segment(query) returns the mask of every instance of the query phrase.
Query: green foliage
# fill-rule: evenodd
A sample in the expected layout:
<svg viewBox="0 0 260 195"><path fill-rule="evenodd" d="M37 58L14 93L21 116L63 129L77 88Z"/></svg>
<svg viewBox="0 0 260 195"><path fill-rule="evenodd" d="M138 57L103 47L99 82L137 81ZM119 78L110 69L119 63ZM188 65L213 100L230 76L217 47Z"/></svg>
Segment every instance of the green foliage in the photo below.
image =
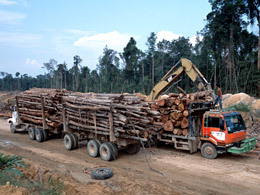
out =
<svg viewBox="0 0 260 195"><path fill-rule="evenodd" d="M191 45L189 37L180 37L174 40L166 40L158 41L155 33L152 31L147 39L145 51L141 51L137 46L136 40L132 37L124 48L122 54L105 46L102 54L99 58L96 70L90 70L84 63L80 56L76 55L73 58L73 64L59 63L54 59L50 59L49 62L43 64L46 74L37 76L34 78L26 74L22 75L17 72L14 76L4 72L0 72L0 89L4 91L19 90L26 90L33 87L55 88L59 89L63 88L74 91L107 93L140 92L144 93L148 95L155 84L183 57L190 59L197 67L214 88L215 84L219 83L222 89L223 93L233 93L244 92L252 96L256 96L260 79L260 72L257 65L258 61L258 36L248 31L248 25L256 21L260 21L259 9L260 5L260 1L254 0L209 0L212 7L211 12L207 14L206 20L206 24L202 31L197 33L197 41L196 45ZM187 92L194 92L193 82L185 75L178 84L182 88ZM176 92L176 86L174 86L166 92ZM201 41L198 36L203 37Z"/></svg>
<svg viewBox="0 0 260 195"><path fill-rule="evenodd" d="M51 178L46 182L45 183L33 181L34 180L29 180L28 178L24 177L20 170L18 170L18 166L19 168L23 168L28 165L26 165L20 156L15 156L5 155L2 153L0 153L0 185L5 185L8 181L11 185L16 186L24 187L33 194L40 194L45 195L49 194L56 195L62 194L64 188L63 184L57 181L55 181Z"/></svg>
<svg viewBox="0 0 260 195"><path fill-rule="evenodd" d="M245 112L250 112L250 106L246 104L242 103L238 103L240 104L236 104L228 107L228 110L240 111Z"/></svg>
<svg viewBox="0 0 260 195"><path fill-rule="evenodd" d="M18 167L24 168L26 165L20 156L15 156L5 155L2 153L0 153L0 171L3 173L12 173L16 176L22 176L22 174L20 170L18 170Z"/></svg>

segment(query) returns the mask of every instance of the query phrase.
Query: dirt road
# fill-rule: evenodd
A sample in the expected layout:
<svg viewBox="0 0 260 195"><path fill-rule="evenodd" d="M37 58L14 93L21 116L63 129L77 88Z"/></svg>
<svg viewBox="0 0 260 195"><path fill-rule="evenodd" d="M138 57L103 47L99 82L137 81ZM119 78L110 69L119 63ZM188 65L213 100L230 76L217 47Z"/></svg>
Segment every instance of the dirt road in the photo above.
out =
<svg viewBox="0 0 260 195"><path fill-rule="evenodd" d="M201 157L200 153L190 154L188 152L176 150L169 147L152 148L148 153L148 158L150 163L153 168L165 173L167 177L165 179L161 174L149 170L145 157L146 152L142 149L137 155L127 155L123 152L119 152L119 157L116 161L108 162L104 161L99 158L92 158L88 156L86 147L83 143L79 149L72 151L67 151L64 147L62 139L54 139L41 143L29 140L27 133L19 133L13 134L9 131L9 127L5 120L0 119L0 152L6 152L18 155L24 156L36 165L48 167L55 172L71 177L78 181L82 186L87 185L94 185L96 191L99 185L99 189L98 193L125 194L244 194L260 194L260 162L259 158L256 154L230 155L220 155L216 160L211 160ZM114 173L113 177L107 180L103 181L92 180L90 175L82 172L83 168L90 172L95 168L105 167L112 168ZM83 194L92 194L90 191L95 189L89 187L87 191L77 190Z"/></svg>

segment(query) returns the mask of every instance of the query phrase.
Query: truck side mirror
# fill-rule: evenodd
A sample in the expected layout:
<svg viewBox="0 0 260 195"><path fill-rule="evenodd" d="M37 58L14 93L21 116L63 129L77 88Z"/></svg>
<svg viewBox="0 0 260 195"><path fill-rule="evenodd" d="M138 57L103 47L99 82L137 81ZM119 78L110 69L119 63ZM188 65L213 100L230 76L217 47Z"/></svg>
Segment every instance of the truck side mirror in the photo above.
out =
<svg viewBox="0 0 260 195"><path fill-rule="evenodd" d="M224 127L224 119L223 121L220 117L220 123L219 121L220 126L220 130L224 131L225 130Z"/></svg>

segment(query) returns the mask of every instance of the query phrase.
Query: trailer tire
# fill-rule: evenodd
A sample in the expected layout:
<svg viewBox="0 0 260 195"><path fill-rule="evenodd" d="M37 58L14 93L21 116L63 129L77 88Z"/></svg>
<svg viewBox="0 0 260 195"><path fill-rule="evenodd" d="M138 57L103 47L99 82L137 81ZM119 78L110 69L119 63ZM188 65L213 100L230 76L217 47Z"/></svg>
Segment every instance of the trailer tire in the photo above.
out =
<svg viewBox="0 0 260 195"><path fill-rule="evenodd" d="M201 148L201 153L203 157L210 159L214 159L216 158L218 153L217 152L216 147L212 144L208 142L207 142L203 144Z"/></svg>
<svg viewBox="0 0 260 195"><path fill-rule="evenodd" d="M13 125L12 121L10 124L10 130L12 133L16 133L16 130L15 125Z"/></svg>
<svg viewBox="0 0 260 195"><path fill-rule="evenodd" d="M112 147L106 142L102 144L101 145L99 149L99 152L102 159L106 161L110 161L115 159L113 159L113 154L112 154L113 152Z"/></svg>
<svg viewBox="0 0 260 195"><path fill-rule="evenodd" d="M130 155L137 154L140 150L140 143L136 143L134 144L130 144L125 150L126 153Z"/></svg>
<svg viewBox="0 0 260 195"><path fill-rule="evenodd" d="M117 159L118 155L118 150L115 144L111 142L107 142L110 146L112 149L113 153L112 154L112 158L113 160Z"/></svg>
<svg viewBox="0 0 260 195"><path fill-rule="evenodd" d="M45 142L47 140L49 136L48 135L48 130L46 130L42 129L44 140Z"/></svg>
<svg viewBox="0 0 260 195"><path fill-rule="evenodd" d="M33 127L29 127L28 130L28 135L30 139L31 140L35 140L36 138L36 133L34 128Z"/></svg>
<svg viewBox="0 0 260 195"><path fill-rule="evenodd" d="M64 145L67 150L72 150L74 145L74 140L72 136L73 135L67 134L64 136Z"/></svg>
<svg viewBox="0 0 260 195"><path fill-rule="evenodd" d="M90 140L88 143L87 147L88 153L90 156L95 158L96 157L99 155L100 143L95 140Z"/></svg>
<svg viewBox="0 0 260 195"><path fill-rule="evenodd" d="M113 172L112 169L106 168L98 168L100 169L96 169L91 172L91 177L92 179L103 180L107 179L113 176Z"/></svg>
<svg viewBox="0 0 260 195"><path fill-rule="evenodd" d="M44 140L44 135L42 129L36 129L35 133L36 141L39 142L43 142Z"/></svg>
<svg viewBox="0 0 260 195"><path fill-rule="evenodd" d="M73 149L77 149L79 146L79 140L77 135L73 133L71 135L73 139L74 143Z"/></svg>
<svg viewBox="0 0 260 195"><path fill-rule="evenodd" d="M102 143L99 139L94 139L99 145L98 146L99 149Z"/></svg>

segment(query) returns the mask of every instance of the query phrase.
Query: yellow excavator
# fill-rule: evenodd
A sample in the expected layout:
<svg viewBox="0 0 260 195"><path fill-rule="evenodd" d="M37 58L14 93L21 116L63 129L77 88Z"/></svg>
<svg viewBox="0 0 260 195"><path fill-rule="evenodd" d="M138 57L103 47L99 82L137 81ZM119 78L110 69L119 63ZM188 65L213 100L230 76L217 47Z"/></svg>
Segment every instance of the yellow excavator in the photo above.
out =
<svg viewBox="0 0 260 195"><path fill-rule="evenodd" d="M148 95L148 100L152 100L156 99L164 92L175 82L179 79L179 77L186 73L194 83L196 91L203 91L208 90L212 91L212 95L214 93L212 90L210 83L209 83L194 64L189 60L185 58L181 58L181 60L169 70L167 74L155 85L151 91L149 97Z"/></svg>

